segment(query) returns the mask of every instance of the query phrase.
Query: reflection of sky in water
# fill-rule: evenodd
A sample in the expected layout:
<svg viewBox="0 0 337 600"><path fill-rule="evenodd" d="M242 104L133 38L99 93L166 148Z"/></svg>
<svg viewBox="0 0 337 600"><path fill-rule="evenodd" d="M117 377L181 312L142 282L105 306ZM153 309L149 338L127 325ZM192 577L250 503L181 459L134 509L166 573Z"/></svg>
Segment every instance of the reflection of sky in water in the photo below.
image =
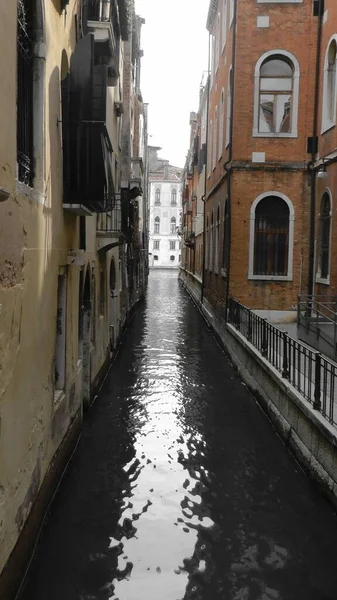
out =
<svg viewBox="0 0 337 600"><path fill-rule="evenodd" d="M60 492L26 592L20 600L289 600L335 600L336 594L335 542L337 534L335 517L302 475L236 375L190 301L178 286L175 273L157 272L151 274L147 304L139 310L100 395L84 426L82 439Z"/></svg>

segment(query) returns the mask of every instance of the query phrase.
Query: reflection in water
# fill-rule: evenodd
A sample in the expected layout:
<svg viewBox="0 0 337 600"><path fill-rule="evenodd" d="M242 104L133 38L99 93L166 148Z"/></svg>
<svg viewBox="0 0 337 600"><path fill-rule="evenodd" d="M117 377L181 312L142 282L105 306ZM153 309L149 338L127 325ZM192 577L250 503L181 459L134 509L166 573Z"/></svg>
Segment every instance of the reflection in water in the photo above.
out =
<svg viewBox="0 0 337 600"><path fill-rule="evenodd" d="M332 599L337 580L333 561L336 526L332 514L295 466L277 437L236 375L177 281L175 273L158 271L151 274L147 304L137 314L98 400L85 426L82 440L54 506L51 517L21 600L249 600Z"/></svg>

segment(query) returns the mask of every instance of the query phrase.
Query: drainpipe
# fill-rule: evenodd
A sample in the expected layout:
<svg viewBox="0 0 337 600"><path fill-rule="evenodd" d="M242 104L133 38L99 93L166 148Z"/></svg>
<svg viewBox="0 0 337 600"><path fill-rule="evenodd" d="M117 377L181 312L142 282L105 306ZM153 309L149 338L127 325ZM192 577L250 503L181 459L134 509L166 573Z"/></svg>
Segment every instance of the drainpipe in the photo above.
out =
<svg viewBox="0 0 337 600"><path fill-rule="evenodd" d="M207 165L209 153L208 148L209 114L209 107L210 85L210 59L211 39L211 35L209 34L208 61L207 93L206 116L206 145L205 170L204 194L201 198L204 204L203 225L203 245L202 268L202 273L201 296L201 304L203 304L204 297L205 279L205 268L206 246L206 207L207 185Z"/></svg>
<svg viewBox="0 0 337 600"><path fill-rule="evenodd" d="M318 131L318 118L319 98L320 86L319 88L320 78L321 44L322 38L322 29L324 9L324 0L319 0L318 17L318 28L317 37L316 60L315 87L314 107L313 130L312 162L309 168L311 167L311 192L310 215L310 228L309 261L308 284L308 295L312 295L314 291L314 270L315 266L314 261L315 239L315 227L316 205L316 182L317 172L314 166L316 155L315 140L317 139Z"/></svg>
<svg viewBox="0 0 337 600"><path fill-rule="evenodd" d="M227 322L228 316L229 293L230 283L230 273L231 251L231 213L232 215L231 204L232 197L231 192L231 184L232 166L227 167L232 162L233 156L233 140L234 118L234 92L235 88L234 84L235 78L236 56L237 21L238 5L238 0L234 4L234 10L232 28L233 28L232 45L232 68L231 75L232 73L231 90L231 104L230 111L231 117L230 121L229 144L229 148L228 161L223 165L227 173L227 201L228 219L227 223L228 237L227 272L226 285L225 308L225 322Z"/></svg>

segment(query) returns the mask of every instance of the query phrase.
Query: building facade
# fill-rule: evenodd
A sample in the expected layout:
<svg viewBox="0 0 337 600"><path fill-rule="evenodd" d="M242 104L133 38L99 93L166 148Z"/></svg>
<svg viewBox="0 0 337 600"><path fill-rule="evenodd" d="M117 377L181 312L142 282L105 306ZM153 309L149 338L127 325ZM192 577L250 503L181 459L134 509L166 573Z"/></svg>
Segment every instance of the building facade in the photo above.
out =
<svg viewBox="0 0 337 600"><path fill-rule="evenodd" d="M79 435L84 409L89 406L104 375L131 314L145 290L148 274L146 163L147 108L142 101L139 87L141 18L136 17L132 0L91 1L87 0L17 0L1 6L0 31L5 54L0 57L0 70L4 92L1 98L0 127L2 134L0 142L0 310L1 314L0 363L0 598L14 598L47 506Z"/></svg>
<svg viewBox="0 0 337 600"><path fill-rule="evenodd" d="M181 241L178 234L179 230L181 215L181 169L173 166L166 160L158 158L158 152L160 148L149 146L149 230L150 234L149 241L149 258L150 268L163 268L178 269L180 264L181 256Z"/></svg>
<svg viewBox="0 0 337 600"><path fill-rule="evenodd" d="M198 197L199 173L199 158L205 165L206 173L204 227L204 256L201 283L195 275L194 256L189 259L189 274L184 271L181 276L191 282L198 296L221 321L225 322L229 296L254 309L290 311L296 307L298 294L307 292L310 281L310 224L312 205L312 191L310 169L315 128L316 67L319 31L318 3L309 0L284 2L276 1L266 3L258 0L210 0L207 23L211 43L210 72L208 81L205 86L207 98L207 147L203 155L201 141L194 137L199 156L194 158L191 195ZM196 254L196 244L187 239L186 252ZM201 121L202 109L196 118ZM191 142L190 152L195 152Z"/></svg>

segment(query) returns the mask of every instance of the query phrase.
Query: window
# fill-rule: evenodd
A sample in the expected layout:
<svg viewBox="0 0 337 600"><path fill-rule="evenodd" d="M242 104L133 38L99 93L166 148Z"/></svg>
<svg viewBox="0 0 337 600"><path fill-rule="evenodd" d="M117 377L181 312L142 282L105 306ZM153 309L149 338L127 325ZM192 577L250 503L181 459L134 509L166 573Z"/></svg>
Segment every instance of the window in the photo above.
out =
<svg viewBox="0 0 337 600"><path fill-rule="evenodd" d="M177 193L176 189L173 189L171 193L171 205L175 206L177 203Z"/></svg>
<svg viewBox="0 0 337 600"><path fill-rule="evenodd" d="M100 304L100 314L104 316L105 310L105 300L106 292L105 281L106 283L105 274L105 270L101 270L100 273L100 298L99 296Z"/></svg>
<svg viewBox="0 0 337 600"><path fill-rule="evenodd" d="M170 256L170 261L173 261L171 262L175 261L175 256L173 255Z"/></svg>
<svg viewBox="0 0 337 600"><path fill-rule="evenodd" d="M229 5L229 26L231 26L233 21L234 13L234 4L235 0L229 0L230 4Z"/></svg>
<svg viewBox="0 0 337 600"><path fill-rule="evenodd" d="M220 224L220 209L218 206L217 215L216 225L215 236L215 259L214 268L216 273L218 273L219 263L219 244Z"/></svg>
<svg viewBox="0 0 337 600"><path fill-rule="evenodd" d="M230 140L231 118L231 114L232 106L231 108L232 98L232 67L231 67L228 74L227 95L226 117L226 148L229 144Z"/></svg>
<svg viewBox="0 0 337 600"><path fill-rule="evenodd" d="M19 181L29 186L33 185L33 42L32 38L33 26L32 19L33 9L32 2L28 0L21 0L18 4L17 52L17 151L18 177Z"/></svg>
<svg viewBox="0 0 337 600"><path fill-rule="evenodd" d="M220 160L222 156L223 150L223 144L224 124L224 91L223 89L221 93L220 106L220 113L219 134L219 141L218 156L218 160Z"/></svg>
<svg viewBox="0 0 337 600"><path fill-rule="evenodd" d="M160 248L160 240L154 240L153 243L153 249L155 250L159 250Z"/></svg>
<svg viewBox="0 0 337 600"><path fill-rule="evenodd" d="M209 270L211 271L213 268L213 262L214 242L214 214L212 210L212 212L211 221L209 241Z"/></svg>
<svg viewBox="0 0 337 600"><path fill-rule="evenodd" d="M330 41L326 53L324 67L323 96L322 133L337 123L336 122L336 79L337 57L337 36Z"/></svg>
<svg viewBox="0 0 337 600"><path fill-rule="evenodd" d="M327 283L329 282L330 260L331 227L331 202L329 193L325 192L322 198L319 219L320 223L319 246L319 251L318 270L317 277L318 281L323 280Z"/></svg>
<svg viewBox="0 0 337 600"><path fill-rule="evenodd" d="M159 260L159 259L158 255L154 255L154 259L155 261Z"/></svg>
<svg viewBox="0 0 337 600"><path fill-rule="evenodd" d="M222 50L223 50L226 44L227 32L227 0L223 0L222 13Z"/></svg>
<svg viewBox="0 0 337 600"><path fill-rule="evenodd" d="M59 274L58 278L57 301L56 328L55 366L55 387L58 391L64 389L66 378L66 329L67 295L67 278L65 273L63 274Z"/></svg>
<svg viewBox="0 0 337 600"><path fill-rule="evenodd" d="M213 131L212 158L212 169L214 170L216 166L217 158L217 146L218 126L218 108L216 105L214 113L214 127Z"/></svg>
<svg viewBox="0 0 337 600"><path fill-rule="evenodd" d="M299 66L296 58L287 52L283 51L276 54L272 52L267 53L260 58L255 68L255 83L254 118L253 135L263 137L297 137L297 129L298 98L299 84Z"/></svg>
<svg viewBox="0 0 337 600"><path fill-rule="evenodd" d="M271 192L260 195L254 202L251 209L250 236L249 279L281 279L290 280L292 276L292 257L294 214L292 203L282 194Z"/></svg>
<svg viewBox="0 0 337 600"><path fill-rule="evenodd" d="M206 238L205 257L205 269L208 269L209 267L209 239L210 235L209 226L209 219L207 215L206 226Z"/></svg>
<svg viewBox="0 0 337 600"><path fill-rule="evenodd" d="M171 233L176 233L176 218L174 217L171 218L170 227L170 233L173 234Z"/></svg>
<svg viewBox="0 0 337 600"><path fill-rule="evenodd" d="M219 58L221 45L220 36L220 13L218 13L217 18L216 26L215 43L215 70L217 70L219 65Z"/></svg>
<svg viewBox="0 0 337 600"><path fill-rule="evenodd" d="M226 275L227 271L228 264L229 238L228 212L228 202L226 199L224 208L223 225L223 234L222 247L222 251L221 270L223 275Z"/></svg>
<svg viewBox="0 0 337 600"><path fill-rule="evenodd" d="M207 154L207 174L209 178L211 173L212 159L212 143L213 125L213 121L211 120L209 125L209 129L208 138L209 136L208 145L209 151Z"/></svg>
<svg viewBox="0 0 337 600"><path fill-rule="evenodd" d="M154 220L154 232L155 234L159 234L160 232L160 219L157 215Z"/></svg>
<svg viewBox="0 0 337 600"><path fill-rule="evenodd" d="M161 193L159 188L157 188L155 192L155 205L160 205L160 199Z"/></svg>
<svg viewBox="0 0 337 600"><path fill-rule="evenodd" d="M171 240L170 241L170 250L175 250L176 248L176 242Z"/></svg>

